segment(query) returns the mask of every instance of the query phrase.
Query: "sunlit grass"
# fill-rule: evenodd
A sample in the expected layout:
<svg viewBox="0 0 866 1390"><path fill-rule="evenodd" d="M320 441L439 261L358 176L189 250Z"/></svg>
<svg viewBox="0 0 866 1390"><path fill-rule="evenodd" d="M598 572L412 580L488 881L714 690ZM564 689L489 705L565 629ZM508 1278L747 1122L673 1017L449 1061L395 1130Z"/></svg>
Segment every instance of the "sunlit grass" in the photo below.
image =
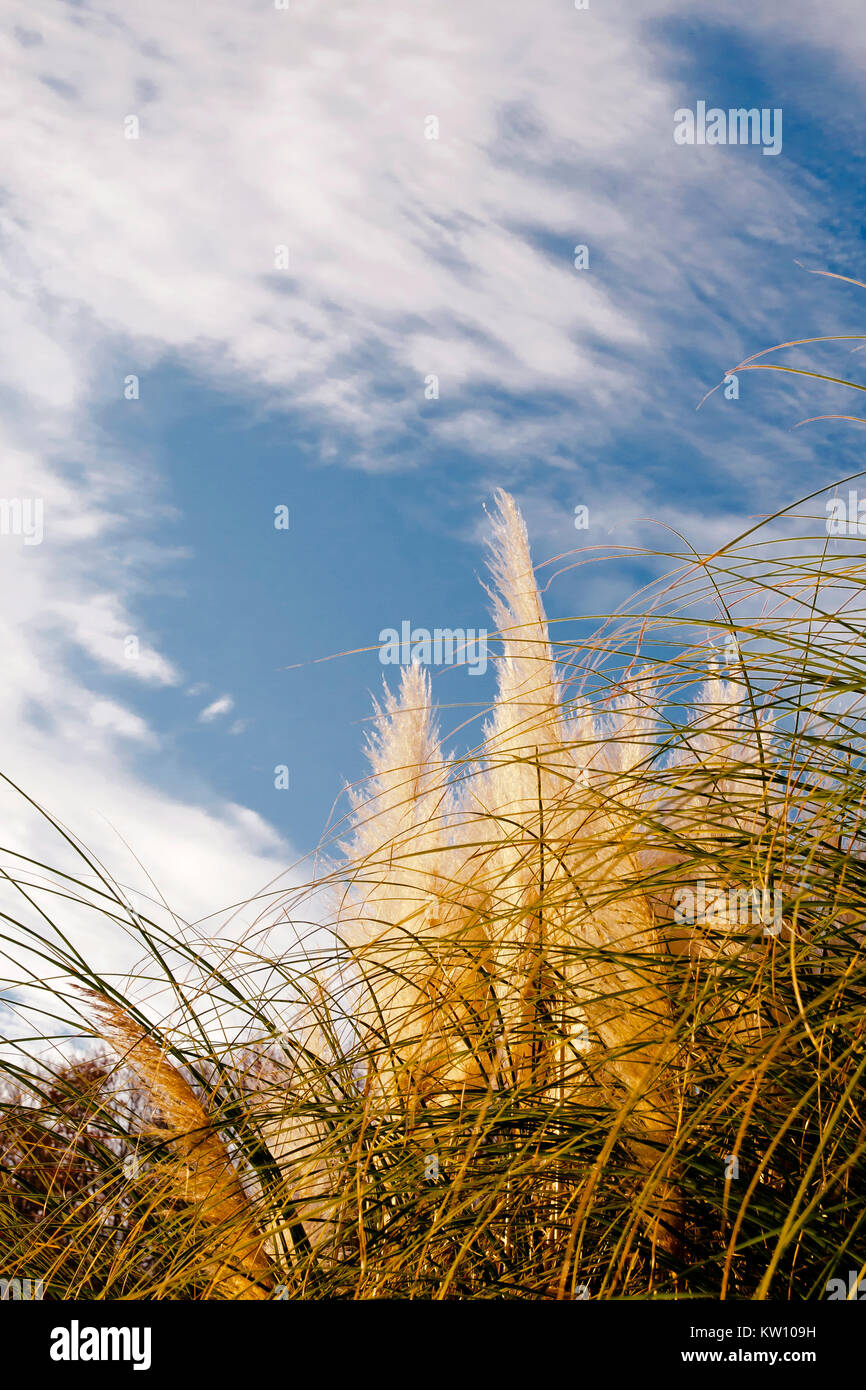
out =
<svg viewBox="0 0 866 1390"><path fill-rule="evenodd" d="M809 498L711 555L670 554L670 573L586 641L568 620L547 629L517 512L500 497L493 554L498 698L475 749L453 758L438 743L425 673L413 667L380 712L370 748L372 768L335 843L324 846L309 900L262 901L262 922L292 918L297 945L278 954L255 932L229 949L139 912L79 846L80 871L65 873L3 853L21 910L7 910L2 931L20 1030L5 1052L6 1099L0 1137L0 1234L4 1277L42 1278L48 1298L822 1297L829 1278L863 1260L864 903L863 543L828 539L819 507ZM82 913L133 936L144 961L132 982L106 977L72 945ZM93 1060L52 1063L45 1038L91 1037Z"/></svg>

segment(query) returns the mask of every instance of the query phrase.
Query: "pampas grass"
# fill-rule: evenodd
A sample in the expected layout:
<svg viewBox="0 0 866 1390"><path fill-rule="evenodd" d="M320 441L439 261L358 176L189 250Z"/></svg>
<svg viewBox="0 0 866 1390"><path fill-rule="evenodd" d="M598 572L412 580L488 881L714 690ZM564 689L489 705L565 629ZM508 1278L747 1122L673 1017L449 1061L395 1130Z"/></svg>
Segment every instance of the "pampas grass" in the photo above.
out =
<svg viewBox="0 0 866 1390"><path fill-rule="evenodd" d="M126 1012L110 1000L95 998L92 1007L100 1035L112 1045L125 1065L134 1072L145 1095L163 1118L162 1126L145 1131L150 1139L158 1138L169 1155L163 1177L167 1197L175 1196L212 1230L212 1261L208 1261L200 1246L197 1274L204 1276L215 1291L233 1298L262 1298L273 1282L252 1206L244 1192L229 1153L202 1102L179 1070L168 1062L164 1051Z"/></svg>
<svg viewBox="0 0 866 1390"><path fill-rule="evenodd" d="M440 741L427 672L410 665L374 709L369 777L351 792L349 813L313 884L318 920L304 928L302 900L262 906L262 924L290 916L299 945L277 956L253 935L232 952L187 940L137 912L88 860L79 879L19 863L14 877L44 908L40 974L25 996L107 1045L141 1090L150 1118L135 1117L116 1086L81 1098L77 1142L88 1149L88 1193L43 1180L41 1216L21 1198L25 1164L6 1165L0 1235L13 1272L44 1278L48 1297L813 1298L863 1249L864 928L862 547L830 546L805 513L791 512L785 532L758 526L711 556L670 555L668 574L589 637L575 620L550 628L515 501L501 492L492 511L489 562L497 694L474 749L451 756ZM171 1023L156 1029L133 990L122 995L55 930L65 900L136 932L150 960L141 978L162 979L176 1000ZM17 1095L4 1120L52 1132L51 1068L19 1044L6 1068ZM154 1161L121 1181L122 1155L144 1150ZM94 1249L99 1228L113 1231L110 1252Z"/></svg>

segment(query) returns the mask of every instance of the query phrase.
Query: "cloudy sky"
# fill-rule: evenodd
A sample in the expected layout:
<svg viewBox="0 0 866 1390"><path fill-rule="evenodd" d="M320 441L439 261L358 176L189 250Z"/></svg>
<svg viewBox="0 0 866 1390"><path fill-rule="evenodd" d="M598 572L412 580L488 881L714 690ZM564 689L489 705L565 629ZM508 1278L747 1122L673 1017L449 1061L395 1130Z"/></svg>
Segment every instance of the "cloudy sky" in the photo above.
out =
<svg viewBox="0 0 866 1390"><path fill-rule="evenodd" d="M488 618L479 580L484 504L501 484L520 498L538 562L583 544L667 545L671 525L700 547L860 466L860 427L829 422L792 429L806 415L852 407L843 392L764 373L743 374L738 400L701 396L744 356L783 339L861 329L864 291L807 272L819 268L860 279L865 273L862 134L866 31L860 0L734 0L722 9L676 0L534 0L275 2L271 0L2 0L4 154L0 193L4 333L0 342L0 496L42 505L42 535L9 526L1 537L3 771L94 848L124 884L151 878L180 914L195 920L256 891L312 847L342 813L341 786L361 775L364 722L384 671L373 649L386 626L482 626ZM781 109L783 147L676 144L675 112L706 106ZM552 614L596 613L624 601L644 571L627 561L568 572L547 594ZM490 696L489 679L443 668L434 678L446 730ZM5 848L42 851L45 829L15 793L3 796ZM841 376L859 370L844 346L810 357ZM588 507L589 529L573 528L578 505Z"/></svg>

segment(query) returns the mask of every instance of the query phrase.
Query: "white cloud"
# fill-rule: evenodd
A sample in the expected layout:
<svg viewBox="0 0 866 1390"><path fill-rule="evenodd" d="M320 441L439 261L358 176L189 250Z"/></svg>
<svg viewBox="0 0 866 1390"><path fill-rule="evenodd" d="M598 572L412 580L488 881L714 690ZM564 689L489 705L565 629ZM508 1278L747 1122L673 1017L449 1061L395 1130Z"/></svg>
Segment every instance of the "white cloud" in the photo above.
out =
<svg viewBox="0 0 866 1390"><path fill-rule="evenodd" d="M158 652L143 644L137 633L129 631L130 621L118 594L95 593L71 603L59 602L55 605L55 613L67 637L108 669L120 670L136 679L159 685L175 685L180 678L173 665Z"/></svg>
<svg viewBox="0 0 866 1390"><path fill-rule="evenodd" d="M221 716L230 712L234 707L234 701L232 697L228 695L224 695L214 701L201 711L198 717L200 722L211 722Z"/></svg>
<svg viewBox="0 0 866 1390"><path fill-rule="evenodd" d="M742 153L677 149L671 135L680 91L662 78L669 51L645 32L639 10L577 12L553 0L528 8L478 0L471 27L454 2L409 13L401 3L327 10L299 0L288 14L249 0L210 0L206 22L181 17L170 0L153 0L145 7L59 8L40 26L44 42L18 49L9 142L5 231L29 294L9 305L17 380L57 402L116 392L127 370L142 373L168 349L193 366L243 378L288 404L316 409L371 441L413 415L427 372L440 374L446 399L484 383L524 392L552 388L579 393L587 409L640 410L633 356L673 341L672 307L681 321L699 306L704 339L742 282L739 230L777 241L807 219L810 210ZM112 333L130 340L125 362L109 366L99 348ZM749 288L742 319L757 321L770 293ZM577 241L591 246L591 270L575 272L570 256ZM44 84L49 74L62 76L78 93L73 99ZM123 138L128 113L140 119L139 139ZM436 113L440 139L425 140L425 118ZM274 247L289 249L289 269L274 269ZM707 244L707 200L721 211ZM385 381L403 390L403 401L379 394Z"/></svg>
<svg viewBox="0 0 866 1390"><path fill-rule="evenodd" d="M132 712L109 700L99 699L90 708L89 715L91 723L98 729L108 729L120 736L135 741L152 744L157 741L144 720Z"/></svg>

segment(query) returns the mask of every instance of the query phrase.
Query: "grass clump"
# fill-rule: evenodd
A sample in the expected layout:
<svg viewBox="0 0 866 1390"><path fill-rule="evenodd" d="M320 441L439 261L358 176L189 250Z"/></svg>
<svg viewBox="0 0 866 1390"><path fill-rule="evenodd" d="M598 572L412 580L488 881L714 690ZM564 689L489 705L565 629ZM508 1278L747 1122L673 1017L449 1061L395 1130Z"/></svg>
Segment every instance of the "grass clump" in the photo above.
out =
<svg viewBox="0 0 866 1390"><path fill-rule="evenodd" d="M8 871L28 909L6 917L19 1009L100 1041L100 1058L53 1066L25 1037L6 1050L6 1097L0 1129L0 1233L8 1273L44 1279L47 1297L820 1298L835 1271L864 1260L864 840L862 545L827 538L802 509L770 520L711 556L669 555L670 572L591 634L585 620L548 625L518 508L500 492L493 516L489 582L496 629L497 696L470 751L450 757L439 740L427 672L412 664L377 708L369 742L370 776L354 792L339 844L326 846L310 895L262 908L262 924L291 920L297 946L275 954L256 933L235 944L201 942L141 914L82 849L76 875L18 861ZM68 944L62 918L69 905L130 931L147 956L131 987L106 978ZM143 1001L156 985L172 994L158 1027Z"/></svg>

